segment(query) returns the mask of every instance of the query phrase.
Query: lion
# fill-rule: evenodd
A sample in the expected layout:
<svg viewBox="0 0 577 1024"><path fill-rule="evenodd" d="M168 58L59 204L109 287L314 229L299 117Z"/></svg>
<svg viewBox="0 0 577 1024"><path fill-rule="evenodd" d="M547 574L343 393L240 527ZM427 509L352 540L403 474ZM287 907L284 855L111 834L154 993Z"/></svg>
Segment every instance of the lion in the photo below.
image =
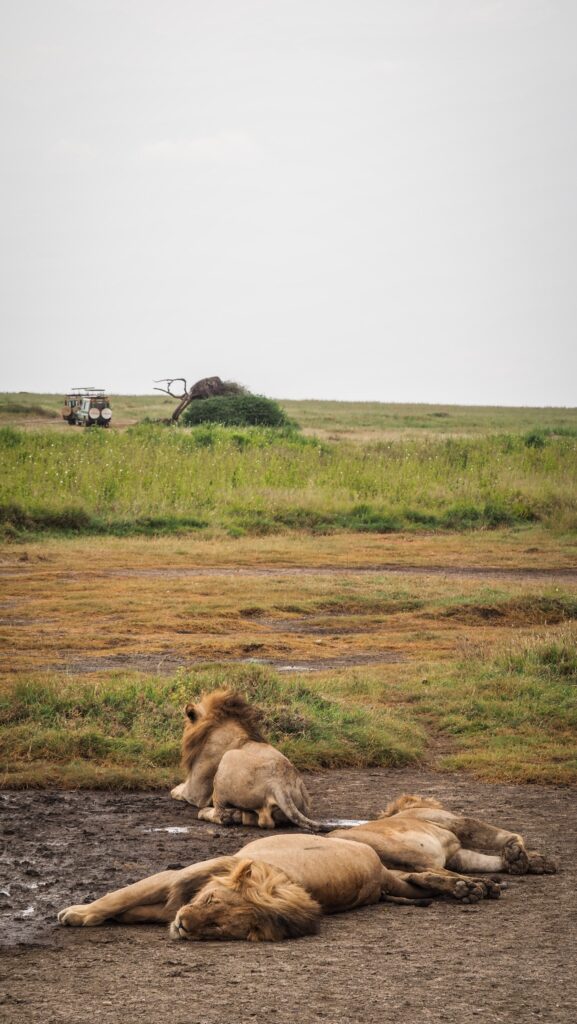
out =
<svg viewBox="0 0 577 1024"><path fill-rule="evenodd" d="M182 765L187 774L186 780L172 789L171 796L198 806L198 819L226 825L236 823L272 829L278 824L291 823L312 831L322 831L324 826L309 817L310 798L299 773L288 759L265 740L260 731L261 712L247 704L241 695L229 690L217 690L202 697L198 704L189 703L184 710L186 717L182 741Z"/></svg>
<svg viewBox="0 0 577 1024"><path fill-rule="evenodd" d="M391 871L383 865L375 850L361 842L352 843L339 838L292 833L269 836L252 841L232 856L221 856L178 870L167 870L108 894L91 903L68 907L57 915L60 925L94 927L111 920L124 924L144 922L168 923L172 939L205 940L228 939L255 941L276 941L314 934L319 930L321 916L375 904L381 901L428 906L431 897L448 890L444 873ZM472 902L487 896L498 897L502 888L496 881L455 876L451 895L463 902Z"/></svg>
<svg viewBox="0 0 577 1024"><path fill-rule="evenodd" d="M533 851L527 851L521 835L493 826L479 820L452 813L437 800L416 795L405 794L389 804L377 819L348 829L336 829L329 833L331 837L368 845L377 852L383 864L391 869L409 870L425 874L431 870L446 877L447 892L456 884L451 877L453 873L489 872L503 872L511 874L540 874L556 872L556 865L550 858Z"/></svg>

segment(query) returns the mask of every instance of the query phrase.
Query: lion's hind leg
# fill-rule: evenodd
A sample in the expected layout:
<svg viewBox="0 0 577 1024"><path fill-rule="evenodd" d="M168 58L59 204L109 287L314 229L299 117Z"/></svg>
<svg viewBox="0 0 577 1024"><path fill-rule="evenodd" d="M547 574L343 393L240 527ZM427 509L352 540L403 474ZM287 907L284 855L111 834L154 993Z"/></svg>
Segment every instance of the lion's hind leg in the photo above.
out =
<svg viewBox="0 0 577 1024"><path fill-rule="evenodd" d="M503 871L514 874L523 874L529 872L529 861L522 836L504 829L493 826L481 820L451 813L443 810L439 812L432 811L429 820L435 821L447 828L456 836L460 843L463 851L479 854L485 854L500 859L500 865L474 868L472 870L482 870ZM470 870L464 866L461 870Z"/></svg>
<svg viewBox="0 0 577 1024"><path fill-rule="evenodd" d="M492 855L483 853L479 853L473 850L463 849L459 849L447 862L447 868L452 871L459 873L488 872L499 872L503 870L503 861L501 855Z"/></svg>
<svg viewBox="0 0 577 1024"><path fill-rule="evenodd" d="M501 870L518 875L530 873L537 874L554 874L557 870L556 863L550 858L535 851L527 851L521 838L517 842L516 836L503 847L503 866Z"/></svg>
<svg viewBox="0 0 577 1024"><path fill-rule="evenodd" d="M429 820L437 822L450 830L458 839L462 848L447 865L463 871L499 871L519 875L529 873L555 873L556 867L552 860L538 853L528 853L522 836L504 829L492 826L481 820L453 814L444 810L430 812ZM488 858L483 862L482 856ZM466 863L468 857L470 863Z"/></svg>
<svg viewBox="0 0 577 1024"><path fill-rule="evenodd" d="M528 873L537 874L555 874L557 871L557 864L553 859L534 851L528 851L527 855L529 863Z"/></svg>
<svg viewBox="0 0 577 1024"><path fill-rule="evenodd" d="M259 823L257 813L239 808L216 803L213 807L202 808L198 813L198 819L226 826L236 825L251 826L255 826Z"/></svg>
<svg viewBox="0 0 577 1024"><path fill-rule="evenodd" d="M491 878L468 877L445 869L403 873L403 878L414 885L427 891L429 895L446 895L464 903L474 903L485 898L499 898L502 890L499 882Z"/></svg>

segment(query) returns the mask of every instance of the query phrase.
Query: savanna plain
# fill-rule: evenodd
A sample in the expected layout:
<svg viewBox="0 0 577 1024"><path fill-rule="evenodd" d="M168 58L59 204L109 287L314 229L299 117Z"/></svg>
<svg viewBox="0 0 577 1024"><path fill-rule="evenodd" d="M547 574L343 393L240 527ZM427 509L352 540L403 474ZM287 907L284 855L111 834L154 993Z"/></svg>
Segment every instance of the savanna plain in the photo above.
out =
<svg viewBox="0 0 577 1024"><path fill-rule="evenodd" d="M577 409L507 409L308 402L281 402L295 426L284 429L162 426L170 399L117 396L111 430L69 428L58 418L58 395L1 395L0 400L0 640L0 766L4 827L0 905L6 974L2 1008L8 1021L82 1021L88 997L103 1021L155 1021L168 1013L177 1022L399 1020L573 1021L576 1006L569 956L575 937L575 783L577 779ZM324 921L320 937L269 946L172 944L159 928L107 928L73 933L54 926L55 911L166 866L233 851L254 835L251 829L208 829L189 807L171 803L167 789L180 779L178 762L183 703L216 685L232 685L264 710L267 734L306 774L318 816L369 817L406 789L436 796L453 807L522 832L561 861L558 876L512 879L501 901L467 908L440 901L429 908L371 908Z"/></svg>

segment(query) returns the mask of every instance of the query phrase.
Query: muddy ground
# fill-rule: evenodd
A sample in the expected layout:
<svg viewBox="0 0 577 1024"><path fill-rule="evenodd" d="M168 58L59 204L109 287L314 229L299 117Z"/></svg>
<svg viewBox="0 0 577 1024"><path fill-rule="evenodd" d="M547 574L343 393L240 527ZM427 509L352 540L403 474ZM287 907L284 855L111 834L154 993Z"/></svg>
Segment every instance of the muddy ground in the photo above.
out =
<svg viewBox="0 0 577 1024"><path fill-rule="evenodd" d="M557 876L511 878L502 899L468 907L440 899L427 909L383 905L325 919L319 936L279 944L217 943L172 943L162 927L106 927L88 930L61 929L54 922L58 908L93 897L160 869L232 851L256 835L254 830L214 828L195 821L193 808L172 802L166 793L10 792L0 796L2 823L0 920L2 927L0 1015L6 1024L97 1021L106 1024L128 1021L155 1024L168 1018L174 1024L241 1024L258 1020L272 1024L420 1022L541 1022L567 1024L577 1019L577 984L574 960L577 941L575 792L566 788L483 784L463 777L408 770L334 771L306 777L318 816L371 817L389 799L405 791L419 791L442 799L455 808L523 832L531 845L557 856L562 868ZM153 831L171 827L189 828L187 832Z"/></svg>

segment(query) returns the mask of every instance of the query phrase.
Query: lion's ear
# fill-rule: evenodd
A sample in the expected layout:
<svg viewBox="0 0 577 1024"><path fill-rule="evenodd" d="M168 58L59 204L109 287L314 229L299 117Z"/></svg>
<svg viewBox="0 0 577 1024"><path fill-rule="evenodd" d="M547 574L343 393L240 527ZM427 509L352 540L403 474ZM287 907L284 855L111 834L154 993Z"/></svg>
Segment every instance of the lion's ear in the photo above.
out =
<svg viewBox="0 0 577 1024"><path fill-rule="evenodd" d="M251 877L253 862L249 859L242 859L239 863L230 876L230 882L234 888L241 888Z"/></svg>
<svg viewBox="0 0 577 1024"><path fill-rule="evenodd" d="M198 717L198 713L196 707L196 705L192 703L188 703L185 707L184 711L185 715L191 722L195 722Z"/></svg>

